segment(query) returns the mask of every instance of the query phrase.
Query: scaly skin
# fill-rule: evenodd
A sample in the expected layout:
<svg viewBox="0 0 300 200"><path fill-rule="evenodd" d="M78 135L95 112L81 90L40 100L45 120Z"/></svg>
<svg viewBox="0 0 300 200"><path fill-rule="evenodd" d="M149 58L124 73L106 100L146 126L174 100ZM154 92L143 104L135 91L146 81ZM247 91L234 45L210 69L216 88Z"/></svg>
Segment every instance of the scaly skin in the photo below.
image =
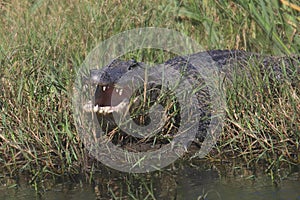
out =
<svg viewBox="0 0 300 200"><path fill-rule="evenodd" d="M186 56L182 56L176 57L167 61L162 64L185 73L187 76L190 82L196 84L203 85L203 79L199 78L196 68L190 63L195 63L198 65L205 63L209 65L214 65L218 71L231 81L233 73L247 73L247 68L251 65L258 65L261 70L261 73L267 73L270 75L270 79L276 81L282 81L286 77L295 77L299 80L300 64L300 55L279 57L271 56L264 56L257 54L236 50L232 51L226 50L211 50L213 51L202 52ZM116 126L112 116L112 112L124 112L124 108L129 107L129 100L124 86L117 86L116 83L122 76L132 70L145 67L144 63L133 61L135 60L123 61L117 59L101 69L95 69L90 71L90 81L98 86L95 92L95 102L90 102L84 106L85 111L97 113L98 120L102 125L103 130L108 131L113 130ZM196 94L198 99L200 116L204 118L206 116L210 116L208 105L204 103L204 99L208 100L207 92L203 91ZM204 120L200 120L199 129L196 137L201 140L205 137L206 130L210 121L207 119ZM111 97L113 93L120 98L115 105L111 105L112 98ZM158 97L155 95L154 99Z"/></svg>

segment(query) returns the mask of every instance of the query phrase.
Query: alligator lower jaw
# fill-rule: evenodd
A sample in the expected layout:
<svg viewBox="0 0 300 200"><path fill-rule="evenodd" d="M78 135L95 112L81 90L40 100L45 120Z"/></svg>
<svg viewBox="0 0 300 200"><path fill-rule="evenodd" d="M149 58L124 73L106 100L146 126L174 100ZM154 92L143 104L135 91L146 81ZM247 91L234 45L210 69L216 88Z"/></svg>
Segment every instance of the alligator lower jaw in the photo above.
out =
<svg viewBox="0 0 300 200"><path fill-rule="evenodd" d="M118 104L119 105L113 106L103 106L93 105L92 101L90 101L86 104L83 106L83 110L86 112L94 113L98 113L103 115L110 114L114 112L118 112L119 113L123 111L127 108L128 108L128 104L129 104L127 99L125 99Z"/></svg>

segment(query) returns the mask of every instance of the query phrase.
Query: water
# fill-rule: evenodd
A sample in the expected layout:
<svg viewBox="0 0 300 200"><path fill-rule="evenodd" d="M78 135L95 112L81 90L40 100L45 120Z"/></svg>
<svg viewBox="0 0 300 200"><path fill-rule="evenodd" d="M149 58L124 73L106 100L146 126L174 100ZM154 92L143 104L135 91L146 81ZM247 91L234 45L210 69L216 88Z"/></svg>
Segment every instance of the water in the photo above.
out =
<svg viewBox="0 0 300 200"><path fill-rule="evenodd" d="M300 199L300 179L299 172L294 172L286 178L281 181L279 185L275 186L269 177L264 175L255 175L247 169L234 170L234 172L226 171L221 171L215 166L208 166L197 167L186 164L180 165L173 165L161 172L157 172L149 174L143 174L135 175L118 172L108 169L103 169L95 174L93 183L89 183L83 178L71 178L57 180L45 181L36 186L40 189L36 192L33 186L28 184L25 178L12 179L4 178L0 179L2 186L0 186L0 200L13 200L18 199L22 200L43 199L62 199L86 200L95 199L172 199L186 199L190 200L197 199L214 199L231 200L235 199L244 200L253 199L257 200L264 199L284 200L291 199L295 200Z"/></svg>
<svg viewBox="0 0 300 200"><path fill-rule="evenodd" d="M288 179L284 180L277 186L273 185L270 177L264 176L253 178L255 177L237 177L239 176L231 177L220 177L216 179L206 179L206 182L195 174L195 176L190 176L190 178L184 177L180 184L178 188L179 194L178 199L196 199L200 197L207 197L205 199L215 199L230 200L234 199L243 200L268 200L270 199L275 200L300 199L300 179Z"/></svg>

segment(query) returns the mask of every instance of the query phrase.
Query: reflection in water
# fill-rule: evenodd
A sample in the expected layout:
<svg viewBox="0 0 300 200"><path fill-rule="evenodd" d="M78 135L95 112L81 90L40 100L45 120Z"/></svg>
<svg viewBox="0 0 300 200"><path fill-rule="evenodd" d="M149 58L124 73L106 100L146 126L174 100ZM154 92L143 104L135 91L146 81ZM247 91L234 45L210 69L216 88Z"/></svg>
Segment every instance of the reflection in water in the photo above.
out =
<svg viewBox="0 0 300 200"><path fill-rule="evenodd" d="M278 187L274 185L269 177L263 176L252 178L255 176L243 177L219 177L217 178L213 175L214 171L200 172L196 172L192 170L188 170L185 177L179 178L179 184L177 188L178 194L178 199L202 199L198 197L202 197L204 199L215 199L230 200L234 199L243 200L263 200L270 199L274 200L278 199L282 200L287 199L300 199L300 181L299 177L293 180L291 179L287 179L282 181ZM297 173L296 176L300 176Z"/></svg>
<svg viewBox="0 0 300 200"><path fill-rule="evenodd" d="M25 199L23 200L40 199L82 199L86 200L93 199L177 199L218 199L227 200L237 199L250 200L254 199L258 200L263 199L300 199L300 182L299 173L295 172L290 178L284 179L278 186L274 186L270 178L265 176L258 176L247 172L231 174L227 172L220 172L216 166L201 164L198 163L196 167L186 163L177 163L160 172L155 172L147 174L128 174L105 168L94 174L92 184L86 182L85 178L74 178L63 179L52 181L45 181L38 186L39 189L37 193L32 186L28 185L26 178L10 179L0 178L1 183L0 190L0 199L3 200Z"/></svg>

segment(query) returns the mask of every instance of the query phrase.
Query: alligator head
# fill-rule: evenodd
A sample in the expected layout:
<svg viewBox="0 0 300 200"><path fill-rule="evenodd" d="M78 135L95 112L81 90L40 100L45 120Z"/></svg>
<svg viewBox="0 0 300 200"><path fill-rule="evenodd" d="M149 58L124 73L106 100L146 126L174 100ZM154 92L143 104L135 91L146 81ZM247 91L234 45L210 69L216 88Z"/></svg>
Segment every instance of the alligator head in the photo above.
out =
<svg viewBox="0 0 300 200"><path fill-rule="evenodd" d="M102 129L107 135L115 134L115 131L118 127L115 121L115 113L122 114L129 112L130 118L139 126L144 127L151 123L155 125L161 123L164 123L157 126L163 128L155 133L155 138L159 138L164 143L168 143L170 138L177 134L178 127L180 126L180 117L181 107L173 91L166 89L162 89L162 86L159 81L151 81L153 77L157 78L154 80L161 80L162 78L154 73L147 74L148 79L146 82L145 77L133 77L143 81L142 82L141 88L133 89L132 85L122 84L122 77L125 75L129 77L140 74L136 71L143 71L147 67L145 63L137 62L133 60L125 61L117 59L101 69L94 69L90 70L89 82L94 86L95 84L94 101L91 101L84 105L84 111L95 113ZM120 134L122 138L129 138L122 130L118 130L118 139L113 139L113 142L120 144ZM151 115L151 109L154 105L160 105L162 109L158 115L155 110L155 116ZM146 140L150 141L149 136ZM162 121L157 119L161 117ZM139 139L135 141L143 141ZM121 144L125 144L124 140ZM182 60L182 65L185 65Z"/></svg>
<svg viewBox="0 0 300 200"><path fill-rule="evenodd" d="M134 60L124 61L117 59L101 69L94 69L90 70L90 82L92 85L96 85L96 89L94 98L94 102L91 101L84 105L84 110L88 112L94 112L102 115L106 115L110 114L114 112L120 112L127 106L129 101L128 90L131 89L117 84L118 80L125 74L134 68L141 67L144 63L139 63Z"/></svg>

